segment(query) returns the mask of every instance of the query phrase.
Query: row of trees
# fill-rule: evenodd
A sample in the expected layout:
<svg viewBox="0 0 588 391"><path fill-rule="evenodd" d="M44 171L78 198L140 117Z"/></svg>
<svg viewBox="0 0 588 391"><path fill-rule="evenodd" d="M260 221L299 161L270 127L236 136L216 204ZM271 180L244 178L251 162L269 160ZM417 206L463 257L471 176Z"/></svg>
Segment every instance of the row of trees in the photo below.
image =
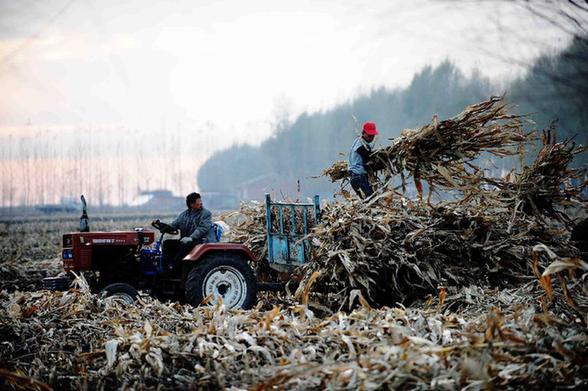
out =
<svg viewBox="0 0 588 391"><path fill-rule="evenodd" d="M108 127L67 129L38 129L30 125L3 136L0 145L0 207L56 204L71 200L78 200L82 192L93 205L127 205L133 202L142 190L169 189L180 194L193 191L194 167L201 163L202 155L190 153L207 140L197 135L188 140L182 140L181 130L170 130L164 127L145 138L145 132L126 128L114 128Z"/></svg>
<svg viewBox="0 0 588 391"><path fill-rule="evenodd" d="M573 40L568 49L556 56L545 56L540 58L531 68L527 76L516 81L510 88L510 100L519 106L519 111L526 113L532 113L532 117L537 123L539 127L545 127L552 121L556 121L561 137L574 137L579 144L588 145L588 112L586 108L588 103L588 40L578 37ZM585 157L580 155L578 163L586 163Z"/></svg>

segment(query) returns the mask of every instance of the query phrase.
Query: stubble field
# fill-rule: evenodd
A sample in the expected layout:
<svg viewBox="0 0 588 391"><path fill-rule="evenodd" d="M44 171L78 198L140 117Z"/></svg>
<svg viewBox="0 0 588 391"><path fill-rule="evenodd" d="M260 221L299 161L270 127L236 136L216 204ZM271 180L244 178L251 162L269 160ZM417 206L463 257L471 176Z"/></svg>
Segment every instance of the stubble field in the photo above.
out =
<svg viewBox="0 0 588 391"><path fill-rule="evenodd" d="M512 288L493 289L477 286L441 289L437 296L425 297L408 307L373 309L363 305L352 311L332 313L280 296L262 297L258 306L250 311L228 311L223 306L195 308L177 303L162 303L145 296L134 306L103 300L90 293L82 278L67 292L41 291L41 278L60 272L60 238L65 231L76 231L78 219L25 220L0 223L0 388L5 389L260 389L455 389L585 387L588 378L585 288L579 282L565 287L555 282L549 296L535 278ZM117 217L92 222L92 230L119 230L148 226L150 217Z"/></svg>

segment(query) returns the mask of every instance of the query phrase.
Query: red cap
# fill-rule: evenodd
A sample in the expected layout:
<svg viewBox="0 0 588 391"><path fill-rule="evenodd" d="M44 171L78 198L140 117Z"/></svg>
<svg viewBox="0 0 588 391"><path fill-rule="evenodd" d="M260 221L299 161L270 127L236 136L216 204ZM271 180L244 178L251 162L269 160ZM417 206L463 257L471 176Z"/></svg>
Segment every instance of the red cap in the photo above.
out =
<svg viewBox="0 0 588 391"><path fill-rule="evenodd" d="M378 132L376 128L376 124L372 122L366 122L363 126L363 131L368 135L372 135L374 136L378 134Z"/></svg>

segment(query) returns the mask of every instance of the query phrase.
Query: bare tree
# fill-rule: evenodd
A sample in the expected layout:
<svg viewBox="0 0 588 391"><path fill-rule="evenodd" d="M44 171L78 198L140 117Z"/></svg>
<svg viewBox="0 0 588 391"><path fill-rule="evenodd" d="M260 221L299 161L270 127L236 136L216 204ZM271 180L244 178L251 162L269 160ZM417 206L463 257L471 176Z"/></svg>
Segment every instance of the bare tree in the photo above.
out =
<svg viewBox="0 0 588 391"><path fill-rule="evenodd" d="M582 97L582 101L586 103L588 96L588 77L587 73L588 55L588 2L575 0L448 0L453 3L470 4L488 3L516 5L522 11L521 18L535 18L554 28L569 37L573 45L580 47L566 58L572 69L568 72L562 73L548 67L535 67L534 71L541 74L553 83L565 88L577 97ZM546 42L532 41L527 34L521 35L519 26L509 26L502 24L497 19L498 29L502 32L506 39L513 39L522 41L521 43L527 44L546 45ZM512 54L491 52L493 57L500 58L506 62L528 68L533 67L535 63L523 60ZM480 48L483 52L485 48Z"/></svg>

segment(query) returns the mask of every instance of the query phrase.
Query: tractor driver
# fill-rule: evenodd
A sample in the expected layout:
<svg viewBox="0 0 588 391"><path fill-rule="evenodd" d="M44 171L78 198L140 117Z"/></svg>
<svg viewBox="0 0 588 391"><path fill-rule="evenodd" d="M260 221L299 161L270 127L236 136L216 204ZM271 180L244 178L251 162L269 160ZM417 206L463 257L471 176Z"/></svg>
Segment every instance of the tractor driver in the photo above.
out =
<svg viewBox="0 0 588 391"><path fill-rule="evenodd" d="M183 258L197 245L211 241L215 241L214 229L212 229L211 212L204 208L200 194L194 192L187 195L186 200L187 210L183 211L170 225L176 229L179 229L181 237L179 249L171 265L173 267L180 264Z"/></svg>

